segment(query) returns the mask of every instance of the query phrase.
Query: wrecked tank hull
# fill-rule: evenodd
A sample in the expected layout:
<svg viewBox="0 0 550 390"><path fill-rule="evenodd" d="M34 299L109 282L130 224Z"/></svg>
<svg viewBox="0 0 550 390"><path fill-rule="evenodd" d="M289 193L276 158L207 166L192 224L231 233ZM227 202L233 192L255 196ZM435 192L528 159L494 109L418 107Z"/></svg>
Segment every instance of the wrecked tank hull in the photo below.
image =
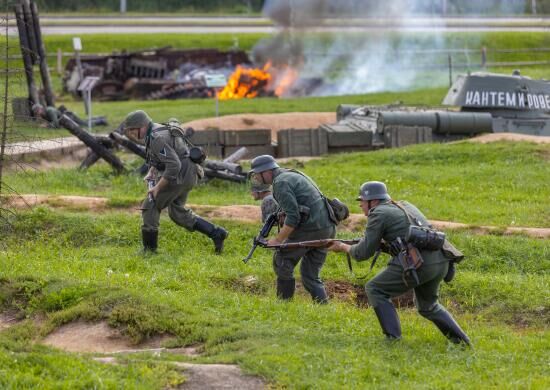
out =
<svg viewBox="0 0 550 390"><path fill-rule="evenodd" d="M505 75L486 73L476 73L459 76L448 92L442 104L454 107L449 109L429 110L412 107L396 106L363 106L342 104L337 109L337 123L324 125L321 127L336 139L350 138L350 147L360 145L364 149L404 146L410 144L429 142L445 142L473 136L483 133L502 132L512 132L533 135L550 136L550 82L543 80L535 80L521 76L517 70L513 75Z"/></svg>
<svg viewBox="0 0 550 390"><path fill-rule="evenodd" d="M93 98L102 101L134 99L147 100L166 98L170 99L183 98L208 97L214 96L215 92L212 88L207 87L204 76L211 73L229 75L237 65L249 65L251 62L246 52L239 50L221 51L214 49L173 50L168 47L125 53L114 53L110 55L101 55L81 56L82 75L78 68L76 59L72 58L67 62L63 79L63 86L65 91L79 97L78 85L83 77L90 76L100 77L100 80L92 92Z"/></svg>

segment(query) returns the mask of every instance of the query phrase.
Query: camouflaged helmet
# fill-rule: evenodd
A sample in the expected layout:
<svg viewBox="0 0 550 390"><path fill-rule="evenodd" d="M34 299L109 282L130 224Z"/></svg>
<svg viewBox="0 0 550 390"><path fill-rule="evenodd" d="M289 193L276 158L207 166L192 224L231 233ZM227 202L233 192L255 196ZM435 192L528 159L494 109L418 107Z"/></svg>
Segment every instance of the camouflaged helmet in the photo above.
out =
<svg viewBox="0 0 550 390"><path fill-rule="evenodd" d="M124 130L130 129L141 128L150 124L152 120L145 111L138 110L132 112L127 115L124 121Z"/></svg>
<svg viewBox="0 0 550 390"><path fill-rule="evenodd" d="M362 200L366 201L371 200L387 200L391 199L387 191L387 187L384 183L376 181L370 181L364 183L361 185L358 198L355 200Z"/></svg>
<svg viewBox="0 0 550 390"><path fill-rule="evenodd" d="M265 171L274 169L279 167L274 158L270 155L261 155L254 158L251 162L251 169L253 173L260 173Z"/></svg>

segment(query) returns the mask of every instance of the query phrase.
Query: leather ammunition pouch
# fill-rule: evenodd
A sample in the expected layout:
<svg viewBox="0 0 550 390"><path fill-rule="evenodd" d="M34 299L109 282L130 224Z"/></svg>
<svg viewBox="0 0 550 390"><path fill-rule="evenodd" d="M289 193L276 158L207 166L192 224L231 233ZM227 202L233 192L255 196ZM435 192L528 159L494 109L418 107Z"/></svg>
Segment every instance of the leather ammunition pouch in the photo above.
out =
<svg viewBox="0 0 550 390"><path fill-rule="evenodd" d="M446 239L445 239L444 243L441 249L445 257L449 259L451 262L460 263L464 258L465 257L463 253L459 250L451 243Z"/></svg>
<svg viewBox="0 0 550 390"><path fill-rule="evenodd" d="M192 146L189 150L189 156L190 160L196 164L200 164L204 162L206 158L206 154L203 148L201 147L196 146Z"/></svg>
<svg viewBox="0 0 550 390"><path fill-rule="evenodd" d="M329 215L329 217L334 224L338 224L349 217L349 209L346 204L342 202L337 198L330 199L325 197L324 198L327 204L327 208Z"/></svg>
<svg viewBox="0 0 550 390"><path fill-rule="evenodd" d="M433 251L438 250L443 248L445 240L445 233L430 228L411 225L407 234L405 238L406 242L410 243L419 249L423 249Z"/></svg>

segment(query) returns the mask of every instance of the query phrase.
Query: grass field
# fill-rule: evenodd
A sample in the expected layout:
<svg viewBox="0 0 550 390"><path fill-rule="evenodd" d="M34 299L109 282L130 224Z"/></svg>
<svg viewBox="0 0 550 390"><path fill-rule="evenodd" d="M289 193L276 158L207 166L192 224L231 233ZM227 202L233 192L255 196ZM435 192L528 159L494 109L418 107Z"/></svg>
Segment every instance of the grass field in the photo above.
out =
<svg viewBox="0 0 550 390"><path fill-rule="evenodd" d="M57 211L44 208L21 212L3 232L0 278L0 305L27 319L0 334L1 385L5 387L120 387L139 382L141 388L161 388L184 380L167 361L188 359L180 356L142 354L120 358L129 369L100 365L88 356L74 357L33 343L59 325L78 319L89 321L104 320L127 333L136 342L164 332L176 336L175 345L204 344L204 353L194 361L236 363L248 372L261 376L276 387L301 388L442 388L544 388L549 380L547 369L549 306L550 241L521 236L480 235L467 230L450 232L451 240L467 254L454 283L442 286L441 298L473 339L474 350L453 347L411 307L400 308L405 340L389 345L382 337L373 311L354 305L353 292L347 300L335 299L327 308L311 304L302 289L293 303L284 304L274 299L274 285L269 253L259 249L248 266L240 262L258 225L217 220L232 232L223 256L215 256L206 237L184 231L162 217L159 255L143 257L139 253L139 215L115 208L137 204L144 191L139 176L114 176L106 166L99 164L86 173L64 170L6 177L8 183L22 192L107 196L114 209L97 215L86 211ZM296 166L313 176L327 193L343 198L359 211L352 200L359 184L366 179L385 180L395 198L414 201L430 218L458 220L475 224L549 226L549 147L525 143L500 143L483 145L460 143L441 145L419 145L396 150L337 155ZM199 204L252 204L245 186L214 181L193 191L188 201ZM346 282L361 285L347 270L342 256L330 255L322 275L327 283ZM357 264L356 274L366 274L368 264ZM361 230L339 234L348 237L361 235Z"/></svg>
<svg viewBox="0 0 550 390"><path fill-rule="evenodd" d="M385 342L373 311L357 304L363 281L350 274L342 256L330 254L321 275L328 285L347 283L352 289L347 296L335 296L327 306L314 305L300 286L294 301L285 304L276 299L270 251L258 249L249 264L241 263L260 224L215 220L231 232L223 256L216 256L207 237L180 229L163 214L158 255L141 255L140 218L136 209L146 190L141 177L132 173L115 176L105 163L98 163L84 173L71 169L51 169L45 172L4 173L3 182L20 193L99 196L108 198L107 211L40 207L1 214L10 224L0 224L0 315L6 313L20 320L12 327L0 330L0 388L163 389L178 386L187 379L171 362L236 363L247 373L263 377L274 388L435 389L444 388L547 389L550 382L548 355L550 348L550 240L503 234L499 231L483 235L473 229L447 231L450 238L466 255L452 284L441 286L441 299L471 338L475 348L462 348L449 344L436 328L418 315L411 304L399 308L404 337L400 343ZM488 144L459 143L427 144L373 152L332 155L304 163L291 160L286 166L299 168L314 178L327 195L339 197L359 213L355 198L359 185L366 180L386 181L393 198L411 200L431 219L456 221L476 225L550 227L550 145L503 142ZM78 320L90 322L105 321L137 343L163 333L175 336L169 347L200 345L203 353L194 358L166 353L142 353L118 356L116 365L106 365L93 359L97 354L72 354L39 344L43 337L60 326ZM221 103L221 115L246 112L333 111L339 103L376 104L402 101L407 104L439 104L447 88L433 88L409 92L303 99L263 99ZM213 115L213 101L182 100L154 102L118 102L94 104L94 113L107 114L114 128L131 109L143 108L160 121L175 116L184 121ZM214 180L191 191L190 204L228 205L254 204L246 186ZM523 35L521 42L509 34L480 37L495 45L546 45L546 34ZM10 139L58 136L59 131L18 124ZM141 162L133 156L121 155L130 168L137 168ZM338 237L358 237L364 228L339 232ZM154 43L153 35L127 43L146 46ZM83 115L81 103L65 99L66 106ZM93 50L110 50L111 41L104 37ZM369 263L356 263L356 275L367 274ZM382 257L367 279L383 268L388 257ZM212 35L212 45L222 39Z"/></svg>

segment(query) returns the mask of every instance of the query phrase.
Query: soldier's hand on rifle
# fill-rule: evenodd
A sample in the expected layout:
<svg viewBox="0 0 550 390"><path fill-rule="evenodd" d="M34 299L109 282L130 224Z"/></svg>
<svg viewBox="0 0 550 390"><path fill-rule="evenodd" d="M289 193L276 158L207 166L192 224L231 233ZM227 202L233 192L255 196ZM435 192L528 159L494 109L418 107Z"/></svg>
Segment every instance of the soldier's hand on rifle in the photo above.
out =
<svg viewBox="0 0 550 390"><path fill-rule="evenodd" d="M336 241L326 248L330 251L335 252L340 252L349 253L350 249L351 246L342 242Z"/></svg>
<svg viewBox="0 0 550 390"><path fill-rule="evenodd" d="M278 240L276 236L275 238L269 239L267 242L268 245L278 245L282 244L282 241Z"/></svg>

